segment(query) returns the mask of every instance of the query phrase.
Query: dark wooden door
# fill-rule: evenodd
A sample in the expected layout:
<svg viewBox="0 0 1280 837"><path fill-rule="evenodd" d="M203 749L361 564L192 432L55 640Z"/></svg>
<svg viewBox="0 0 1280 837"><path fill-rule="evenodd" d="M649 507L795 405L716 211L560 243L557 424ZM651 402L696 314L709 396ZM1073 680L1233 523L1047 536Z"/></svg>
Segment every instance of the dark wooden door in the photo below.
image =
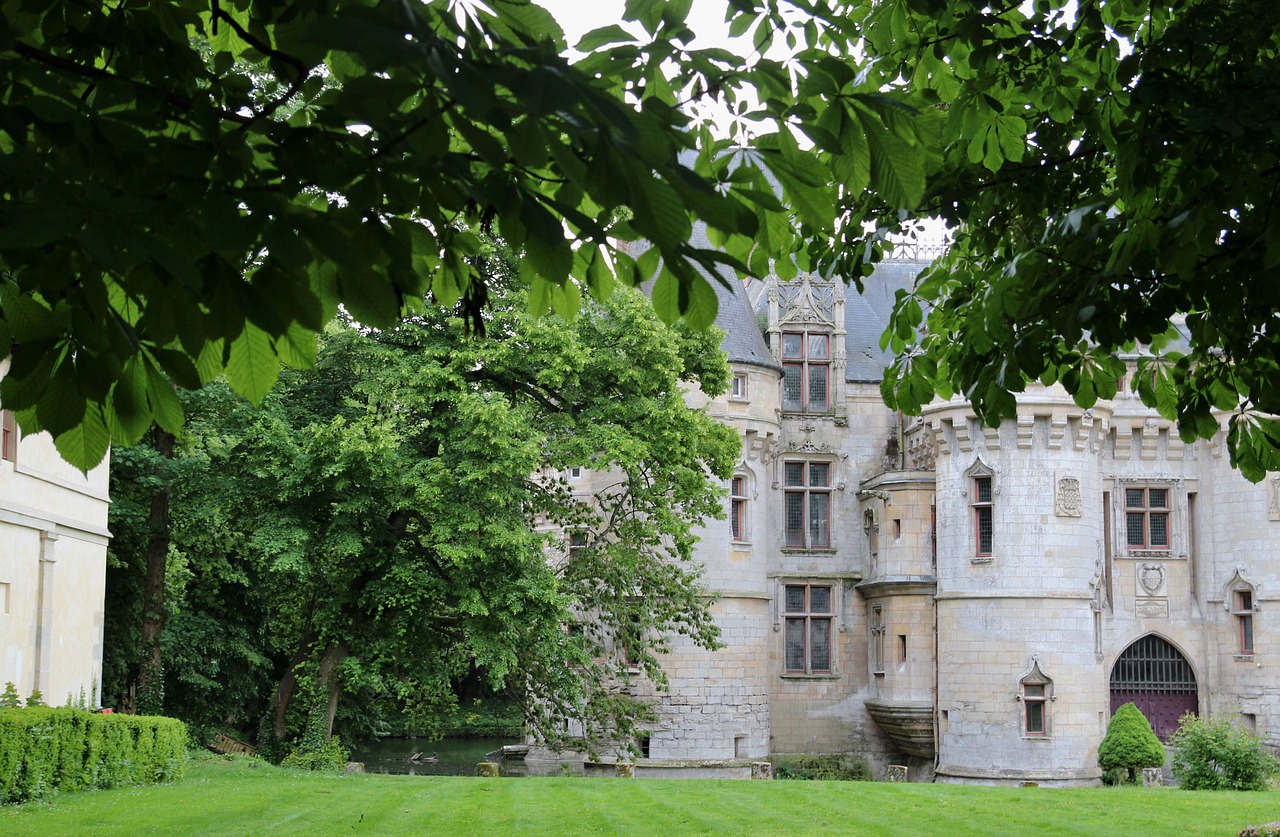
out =
<svg viewBox="0 0 1280 837"><path fill-rule="evenodd" d="M1170 643L1155 634L1138 639L1122 653L1113 667L1110 684L1112 714L1126 702L1133 702L1149 721L1158 737L1166 741L1177 728L1179 719L1186 713L1198 714L1198 689L1194 672L1189 662Z"/></svg>

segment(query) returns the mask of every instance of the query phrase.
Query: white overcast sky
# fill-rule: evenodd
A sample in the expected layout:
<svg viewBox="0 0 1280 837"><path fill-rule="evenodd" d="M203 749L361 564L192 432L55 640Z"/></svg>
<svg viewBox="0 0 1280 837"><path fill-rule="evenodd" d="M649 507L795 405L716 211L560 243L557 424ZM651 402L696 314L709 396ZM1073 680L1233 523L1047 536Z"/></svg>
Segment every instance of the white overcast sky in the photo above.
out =
<svg viewBox="0 0 1280 837"><path fill-rule="evenodd" d="M534 0L550 11L564 30L568 41L571 46L589 31L613 23L621 23L625 4L624 0ZM724 22L726 4L724 0L695 0L687 20L688 25L699 37L696 42L701 47L726 43L727 39L727 26Z"/></svg>

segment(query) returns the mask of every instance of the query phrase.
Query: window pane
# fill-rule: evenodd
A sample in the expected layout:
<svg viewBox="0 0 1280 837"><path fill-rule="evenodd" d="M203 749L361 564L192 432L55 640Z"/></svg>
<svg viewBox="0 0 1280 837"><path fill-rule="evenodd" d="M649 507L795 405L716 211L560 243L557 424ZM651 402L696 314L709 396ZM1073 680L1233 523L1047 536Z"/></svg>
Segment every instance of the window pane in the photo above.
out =
<svg viewBox="0 0 1280 837"><path fill-rule="evenodd" d="M809 512L809 546L828 546L830 542L829 531L829 495L825 493L814 493L810 495Z"/></svg>
<svg viewBox="0 0 1280 837"><path fill-rule="evenodd" d="M785 665L788 671L805 671L805 619L786 619L786 625L785 649L786 661Z"/></svg>
<svg viewBox="0 0 1280 837"><path fill-rule="evenodd" d="M1154 508L1168 508L1168 504L1167 497L1168 493L1167 489L1157 489L1153 488L1148 490L1149 502L1149 507Z"/></svg>
<svg viewBox="0 0 1280 837"><path fill-rule="evenodd" d="M810 590L810 612L815 613L826 613L830 612L830 587L812 587Z"/></svg>
<svg viewBox="0 0 1280 837"><path fill-rule="evenodd" d="M1129 508L1140 508L1144 507L1144 489L1126 489L1125 494L1125 505Z"/></svg>
<svg viewBox="0 0 1280 837"><path fill-rule="evenodd" d="M802 393L802 366L793 364L785 364L784 368L783 391L783 410L803 410Z"/></svg>
<svg viewBox="0 0 1280 837"><path fill-rule="evenodd" d="M828 366L819 364L809 366L808 372L808 383L809 387L808 398L808 411L825 411L828 407Z"/></svg>
<svg viewBox="0 0 1280 837"><path fill-rule="evenodd" d="M1161 513L1151 512L1149 516L1151 540L1151 546L1161 546L1166 547L1169 545L1168 534L1168 517L1167 513Z"/></svg>
<svg viewBox="0 0 1280 837"><path fill-rule="evenodd" d="M801 462L789 462L785 464L785 485L790 486L801 486L805 485L804 475L805 463Z"/></svg>
<svg viewBox="0 0 1280 837"><path fill-rule="evenodd" d="M984 503L988 503L992 502L992 486L990 477L980 477L975 479L975 492L976 498L975 502Z"/></svg>
<svg viewBox="0 0 1280 837"><path fill-rule="evenodd" d="M744 487L745 479L741 477L734 477L731 481L731 494L735 496L743 496L745 493Z"/></svg>
<svg viewBox="0 0 1280 837"><path fill-rule="evenodd" d="M980 507L975 509L977 536L977 554L986 555L991 554L993 545L993 509L989 507Z"/></svg>
<svg viewBox="0 0 1280 837"><path fill-rule="evenodd" d="M745 504L745 500L735 499L732 503L731 513L730 517L731 521L731 535L734 540L742 540L744 528Z"/></svg>
<svg viewBox="0 0 1280 837"><path fill-rule="evenodd" d="M794 333L787 333L783 335L783 357L788 358L798 358L803 357L803 350L802 335Z"/></svg>
<svg viewBox="0 0 1280 837"><path fill-rule="evenodd" d="M808 357L812 359L825 359L829 358L828 342L828 335L822 334L810 334L808 337Z"/></svg>
<svg viewBox="0 0 1280 837"><path fill-rule="evenodd" d="M1044 697L1044 685L1031 685L1029 684L1024 686L1026 697Z"/></svg>
<svg viewBox="0 0 1280 837"><path fill-rule="evenodd" d="M732 388L731 395L734 397L744 397L746 392L746 380L745 376L739 375L734 375L732 382Z"/></svg>
<svg viewBox="0 0 1280 837"><path fill-rule="evenodd" d="M1045 732L1044 721L1044 704L1038 701L1033 701L1025 703L1026 709L1026 732L1029 734L1042 734Z"/></svg>
<svg viewBox="0 0 1280 837"><path fill-rule="evenodd" d="M1252 610L1252 593L1249 591L1239 591L1237 594L1237 610L1246 611Z"/></svg>
<svg viewBox="0 0 1280 837"><path fill-rule="evenodd" d="M830 619L811 619L810 643L810 670L816 672L830 672Z"/></svg>
<svg viewBox="0 0 1280 837"><path fill-rule="evenodd" d="M805 586L789 586L785 587L785 608L787 613L801 613L805 612Z"/></svg>
<svg viewBox="0 0 1280 837"><path fill-rule="evenodd" d="M803 509L804 493L790 492L785 495L785 541L787 546L804 546L804 534Z"/></svg>
<svg viewBox="0 0 1280 837"><path fill-rule="evenodd" d="M829 469L830 467L828 463L809 463L809 486L824 487L829 486Z"/></svg>
<svg viewBox="0 0 1280 837"><path fill-rule="evenodd" d="M1135 546L1140 547L1145 545L1144 530L1144 524L1145 514L1130 512L1126 514L1127 532L1127 542L1129 546Z"/></svg>
<svg viewBox="0 0 1280 837"><path fill-rule="evenodd" d="M1252 615L1247 615L1239 617L1241 630L1241 652L1245 654L1254 654L1253 619Z"/></svg>

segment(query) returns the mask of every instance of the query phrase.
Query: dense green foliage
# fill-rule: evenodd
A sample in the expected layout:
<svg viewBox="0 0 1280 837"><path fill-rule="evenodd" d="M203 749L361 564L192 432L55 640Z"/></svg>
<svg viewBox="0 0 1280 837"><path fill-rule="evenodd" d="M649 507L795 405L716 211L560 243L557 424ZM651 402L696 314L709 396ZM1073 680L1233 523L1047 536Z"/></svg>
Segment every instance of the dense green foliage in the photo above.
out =
<svg viewBox="0 0 1280 837"><path fill-rule="evenodd" d="M481 830L510 834L569 834L896 835L994 835L1059 837L1064 834L1148 837L1153 834L1233 835L1246 825L1274 820L1280 793L1187 794L1171 789L1114 788L1032 789L931 784L683 780L590 780L575 778L477 780L473 777L345 776L278 769L250 759L194 761L184 782L126 792L66 795L47 804L0 807L0 833L58 837L71 834L133 834L140 826L165 834L246 835L375 834L379 835L468 834Z"/></svg>
<svg viewBox="0 0 1280 837"><path fill-rule="evenodd" d="M186 768L188 739L185 724L171 718L92 713L75 708L0 709L0 804L39 799L60 792L180 780Z"/></svg>
<svg viewBox="0 0 1280 837"><path fill-rule="evenodd" d="M482 328L489 289L472 258L484 247L473 227L497 228L519 251L531 310L573 314L588 293L602 299L616 281L631 285L654 276L653 304L663 319L709 324L717 305L704 270L724 264L762 274L771 258L799 250L801 265L840 262L842 275L860 276L862 220L874 208L914 206L924 190L924 169L911 110L879 93L880 78L847 63L852 35L842 10L805 2L732 3L733 32L751 34L752 53L687 48L689 1L630 0L626 14L641 34L610 26L585 36L577 64L566 60L563 33L548 13L527 1L372 3L361 0L150 0L146 2L3 0L0 4L0 87L6 91L0 137L0 354L13 359L0 392L26 432L48 429L66 460L84 468L99 462L109 445L138 442L152 421L176 434L184 415L170 382L192 388L225 374L232 387L254 401L266 395L283 363L306 366L315 359L315 337L341 304L362 323L387 328L426 297ZM734 136L713 140L700 104L724 102L736 115ZM718 249L689 244L693 217L708 223ZM617 246L640 237L655 245L636 261ZM798 50L786 63L762 56L775 40ZM802 151L796 133L811 137L819 149ZM869 186L880 198L853 205ZM697 147L691 169L678 155Z"/></svg>
<svg viewBox="0 0 1280 837"><path fill-rule="evenodd" d="M956 230L951 252L927 271L915 292L901 298L885 342L900 356L884 381L887 401L912 414L937 395L963 394L991 424L1014 414L1014 396L1031 380L1062 384L1082 407L1113 396L1126 369L1118 354L1148 348L1133 379L1142 400L1178 424L1184 441L1219 433L1220 411L1231 412L1228 440L1233 464L1255 482L1280 462L1280 390L1280 289L1270 278L1280 261L1280 120L1280 6L1270 0L1049 0L993 5L973 0L864 3L867 54L914 93L916 105L935 104L941 113L926 199L916 215L940 217Z"/></svg>
<svg viewBox="0 0 1280 837"><path fill-rule="evenodd" d="M1208 720L1189 714L1182 717L1178 728L1170 740L1172 769L1182 788L1190 790L1225 790L1258 791L1265 790L1269 779L1280 770L1280 762L1269 752L1261 739L1223 719Z"/></svg>
<svg viewBox="0 0 1280 837"><path fill-rule="evenodd" d="M1098 747L1098 764L1105 771L1126 770L1132 781L1138 769L1163 766L1165 759L1165 749L1146 718L1134 703L1130 702L1118 708L1109 723L1106 734Z"/></svg>
<svg viewBox="0 0 1280 837"><path fill-rule="evenodd" d="M284 375L257 409L218 384L191 395L190 417L173 459L158 464L151 452L124 450L113 476L113 516L111 634L122 638L107 666L106 695L123 694L136 652L138 539L145 536L144 510L160 464L173 497L164 656L166 711L200 725L232 724L251 737L265 718L259 746L300 736L304 752L320 748L335 722L349 738L374 732L380 710L424 720L452 702L458 681L478 676L495 692L517 700L536 732L556 743L570 719L582 722L592 743L628 734L645 709L613 685L629 677L626 653L647 678L662 683L660 656L677 633L714 648L717 634L692 556L695 527L723 511L722 492L710 478L727 476L740 445L732 432L683 402L686 382L715 394L727 386L728 372L717 333L669 328L638 292L621 290L602 303L588 303L574 320L528 316L522 294L494 297L485 340L468 338L462 322L434 308L391 329L375 332L340 321L321 340L315 370ZM612 475L607 488L594 498L576 498L564 474L574 466ZM586 534L587 545L566 555L562 529Z"/></svg>
<svg viewBox="0 0 1280 837"><path fill-rule="evenodd" d="M848 755L800 755L796 756L776 756L771 759L775 778L784 780L875 781L875 776L870 764L865 758Z"/></svg>

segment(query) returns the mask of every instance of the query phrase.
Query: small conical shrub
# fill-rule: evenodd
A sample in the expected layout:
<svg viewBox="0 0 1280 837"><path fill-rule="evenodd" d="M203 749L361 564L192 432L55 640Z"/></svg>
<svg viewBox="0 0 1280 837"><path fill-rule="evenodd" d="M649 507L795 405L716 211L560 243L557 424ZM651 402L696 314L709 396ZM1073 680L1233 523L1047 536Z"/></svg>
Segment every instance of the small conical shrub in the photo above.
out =
<svg viewBox="0 0 1280 837"><path fill-rule="evenodd" d="M1106 734L1098 749L1098 764L1106 771L1121 769L1127 770L1130 781L1136 781L1136 771L1141 768L1163 766L1165 758L1165 750L1148 721L1134 703L1130 702L1120 707L1112 717Z"/></svg>

